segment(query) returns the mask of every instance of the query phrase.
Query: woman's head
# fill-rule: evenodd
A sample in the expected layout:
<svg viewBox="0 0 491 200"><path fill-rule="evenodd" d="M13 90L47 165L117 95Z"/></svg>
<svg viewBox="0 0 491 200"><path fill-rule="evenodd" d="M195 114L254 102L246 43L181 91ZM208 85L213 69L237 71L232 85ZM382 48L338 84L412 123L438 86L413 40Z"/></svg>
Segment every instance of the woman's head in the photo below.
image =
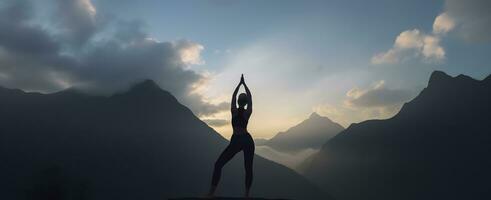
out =
<svg viewBox="0 0 491 200"><path fill-rule="evenodd" d="M238 102L239 107L243 107L248 104L248 98L247 94L243 93L241 93L238 97L237 104Z"/></svg>

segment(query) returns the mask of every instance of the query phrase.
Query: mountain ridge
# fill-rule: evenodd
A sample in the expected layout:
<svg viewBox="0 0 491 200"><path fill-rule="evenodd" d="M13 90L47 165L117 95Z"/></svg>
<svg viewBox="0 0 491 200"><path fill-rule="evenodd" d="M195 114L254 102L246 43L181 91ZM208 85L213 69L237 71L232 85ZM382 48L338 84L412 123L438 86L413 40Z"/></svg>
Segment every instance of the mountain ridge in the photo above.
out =
<svg viewBox="0 0 491 200"><path fill-rule="evenodd" d="M0 192L5 198L17 199L26 195L38 198L51 193L59 194L60 190L67 195L88 196L92 199L149 199L184 196L198 196L206 193L208 188L214 161L229 142L199 119L186 107L181 104L169 93L156 87L151 81L144 83L127 91L109 96L92 96L84 94L70 95L66 92L46 94L18 92L0 92L0 120L3 124L0 128L0 155L5 163L0 166ZM308 199L329 198L323 192L292 170L255 155L255 181L253 185L252 195L280 198ZM243 194L243 166L241 156L236 157L225 167L218 193L222 195ZM286 188L297 188L294 191Z"/></svg>
<svg viewBox="0 0 491 200"><path fill-rule="evenodd" d="M352 125L324 144L321 150L310 158L303 168L307 177L332 194L336 199L345 200L366 199L370 200L409 199L488 199L491 195L484 185L491 176L489 169L491 162L488 155L491 151L491 126L489 122L491 115L491 90L488 77L482 80L476 80L464 75L452 77L441 71L431 73L428 85L416 98L405 104L394 117L383 120L369 120ZM476 172L480 176L472 176Z"/></svg>
<svg viewBox="0 0 491 200"><path fill-rule="evenodd" d="M320 148L322 144L331 138L344 129L341 125L331 120L327 117L320 116L317 112L312 112L308 118L299 123L283 132L280 132L263 144L273 148L277 150L290 152L295 151L311 148L312 149L316 149Z"/></svg>

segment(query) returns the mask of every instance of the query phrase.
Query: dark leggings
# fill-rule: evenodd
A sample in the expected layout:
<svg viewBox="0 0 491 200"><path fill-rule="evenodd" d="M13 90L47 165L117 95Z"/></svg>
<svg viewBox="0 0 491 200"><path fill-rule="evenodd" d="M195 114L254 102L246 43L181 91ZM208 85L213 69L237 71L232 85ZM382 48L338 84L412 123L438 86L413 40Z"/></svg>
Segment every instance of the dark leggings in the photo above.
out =
<svg viewBox="0 0 491 200"><path fill-rule="evenodd" d="M244 163L246 175L245 183L248 190L252 184L253 172L253 161L255 146L252 137L248 134L239 135L233 134L231 140L229 144L226 148L221 154L215 163L213 175L212 180L212 185L216 187L220 179L222 169L225 164L231 159L232 159L235 154L242 150L244 153Z"/></svg>

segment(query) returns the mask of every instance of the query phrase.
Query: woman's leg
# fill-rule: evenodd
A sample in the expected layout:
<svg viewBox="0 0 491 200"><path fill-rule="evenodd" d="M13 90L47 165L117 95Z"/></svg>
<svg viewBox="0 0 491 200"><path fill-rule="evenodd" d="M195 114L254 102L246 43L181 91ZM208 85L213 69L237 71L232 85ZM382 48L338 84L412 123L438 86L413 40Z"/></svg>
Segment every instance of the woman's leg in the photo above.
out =
<svg viewBox="0 0 491 200"><path fill-rule="evenodd" d="M209 193L210 197L214 194L216 187L217 186L221 176L221 172L223 167L235 154L241 150L239 146L231 142L227 147L221 154L215 163L214 168L212 179L211 187Z"/></svg>
<svg viewBox="0 0 491 200"><path fill-rule="evenodd" d="M253 141L251 137L249 144L247 144L245 145L243 150L244 152L244 163L246 174L245 184L246 188L245 195L247 197L249 197L249 193L253 178L253 162L255 147L255 146Z"/></svg>

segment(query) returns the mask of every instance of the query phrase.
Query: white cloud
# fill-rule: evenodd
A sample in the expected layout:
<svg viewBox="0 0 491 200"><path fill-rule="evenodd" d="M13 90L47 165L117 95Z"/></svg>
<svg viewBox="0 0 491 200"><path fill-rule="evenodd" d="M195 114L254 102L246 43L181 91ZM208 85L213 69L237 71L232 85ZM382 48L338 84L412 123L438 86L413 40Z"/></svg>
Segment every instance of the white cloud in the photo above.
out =
<svg viewBox="0 0 491 200"><path fill-rule="evenodd" d="M179 53L182 61L184 64L191 65L198 65L205 64L201 57L201 51L205 50L204 49L202 45L185 40L180 40L174 43L174 45L179 49Z"/></svg>
<svg viewBox="0 0 491 200"><path fill-rule="evenodd" d="M396 39L393 47L385 52L378 53L371 58L371 63L376 65L383 64L394 64L399 63L413 56L427 62L442 62L445 58L445 49L440 45L440 41L450 32L456 30L467 41L491 41L491 1L487 0L469 0L465 1L457 0L445 0L445 11L437 16L434 21L432 33L426 34L418 29L407 30L400 33Z"/></svg>
<svg viewBox="0 0 491 200"><path fill-rule="evenodd" d="M347 127L349 124L363 121L371 119L384 119L392 117L399 111L403 104L413 98L416 94L414 90L389 88L384 80L380 80L365 88L353 87L346 92L344 99L341 104L322 103L315 106L313 110L318 113L327 116L333 120Z"/></svg>
<svg viewBox="0 0 491 200"><path fill-rule="evenodd" d="M97 12L96 9L92 3L91 0L78 0L77 3L77 4L91 16L94 18Z"/></svg>
<svg viewBox="0 0 491 200"><path fill-rule="evenodd" d="M399 34L395 41L394 47L397 48L403 49L420 48L424 46L423 36L421 32L417 29L412 29L414 30L408 30L403 32Z"/></svg>
<svg viewBox="0 0 491 200"><path fill-rule="evenodd" d="M445 57L445 50L440 45L440 38L435 36L434 36L429 35L424 37L423 42L424 44L422 50L423 56L428 60L442 61Z"/></svg>
<svg viewBox="0 0 491 200"><path fill-rule="evenodd" d="M386 107L391 106L402 103L410 99L412 92L408 90L400 89L393 89L387 88L384 80L380 80L367 89L360 89L356 87L348 91L346 95L347 99L346 98L345 104L351 107Z"/></svg>
<svg viewBox="0 0 491 200"><path fill-rule="evenodd" d="M440 44L440 35L432 34L426 34L418 29L414 29L401 32L397 37L392 48L385 52L379 53L372 57L371 62L373 64L392 64L399 63L407 59L415 57L416 58L420 58L426 62L435 62L437 63L443 61L445 58L445 52L444 48ZM438 27L440 32L441 27Z"/></svg>
<svg viewBox="0 0 491 200"><path fill-rule="evenodd" d="M455 28L455 22L447 13L443 13L441 14L435 18L435 20L433 24L433 33L436 34L445 34Z"/></svg>
<svg viewBox="0 0 491 200"><path fill-rule="evenodd" d="M393 64L399 62L399 55L398 50L394 49L390 49L386 52L378 53L371 58L371 63L374 64L378 65L381 64Z"/></svg>

